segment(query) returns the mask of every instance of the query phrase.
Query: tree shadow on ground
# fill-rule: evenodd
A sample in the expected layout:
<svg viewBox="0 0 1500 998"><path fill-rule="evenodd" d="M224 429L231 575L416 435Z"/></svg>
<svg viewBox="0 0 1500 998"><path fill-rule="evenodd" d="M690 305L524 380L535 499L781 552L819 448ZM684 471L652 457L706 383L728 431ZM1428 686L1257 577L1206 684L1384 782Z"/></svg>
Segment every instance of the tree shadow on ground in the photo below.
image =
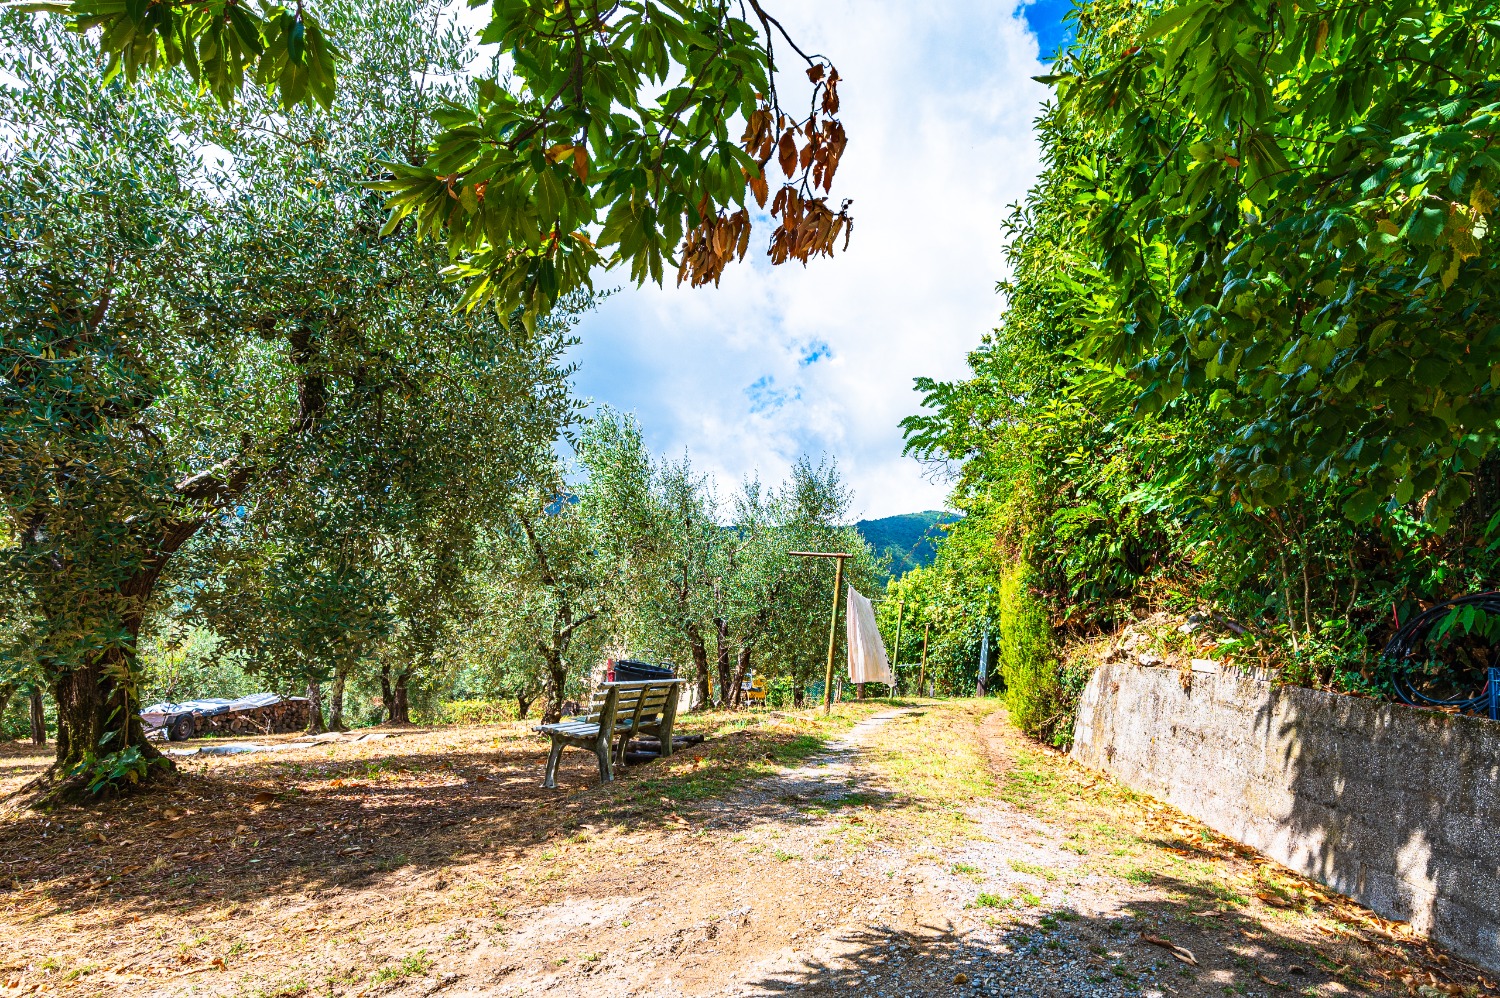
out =
<svg viewBox="0 0 1500 998"><path fill-rule="evenodd" d="M0 800L7 793L23 785L43 773L52 764L55 754L54 745L37 746L28 741L7 741L0 741Z"/></svg>
<svg viewBox="0 0 1500 998"><path fill-rule="evenodd" d="M809 952L787 948L761 964L739 992L748 995L887 995L968 994L1030 996L1195 996L1363 993L1407 994L1403 975L1416 983L1473 988L1478 980L1471 969L1426 964L1417 945L1372 934L1367 927L1348 927L1346 936L1309 942L1275 917L1261 918L1220 901L1213 892L1191 881L1160 877L1149 887L1165 899L1135 902L1111 912L1087 911L1067 906L1018 906L1018 901L979 892L964 925L874 925L833 933Z"/></svg>
<svg viewBox="0 0 1500 998"><path fill-rule="evenodd" d="M186 915L207 905L232 906L282 897L377 888L399 869L405 879L474 863L494 872L528 861L544 864L550 846L575 836L713 826L814 821L805 799L742 794L747 784L801 762L822 748L823 740L803 734L743 730L730 732L665 760L623 768L612 783L600 783L594 757L582 751L564 752L556 790L540 786L547 743L531 739L424 752L398 739L368 744L359 758L331 757L326 748L240 757L230 766L180 774L161 787L89 808L59 806L47 812L20 812L0 825L0 852L11 858L0 886L0 901L25 908L32 919L86 908L99 929L131 921L143 908ZM878 796L844 797L825 806L900 807L900 801Z"/></svg>

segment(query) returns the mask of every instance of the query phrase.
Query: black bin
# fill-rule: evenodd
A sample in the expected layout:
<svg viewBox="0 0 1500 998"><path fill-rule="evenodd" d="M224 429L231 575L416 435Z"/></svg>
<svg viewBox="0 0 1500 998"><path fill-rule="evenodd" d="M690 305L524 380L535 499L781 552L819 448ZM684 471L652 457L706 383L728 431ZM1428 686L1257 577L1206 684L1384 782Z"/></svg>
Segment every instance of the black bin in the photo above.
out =
<svg viewBox="0 0 1500 998"><path fill-rule="evenodd" d="M674 670L634 660L618 660L615 665L614 672L616 682L656 681L676 678Z"/></svg>

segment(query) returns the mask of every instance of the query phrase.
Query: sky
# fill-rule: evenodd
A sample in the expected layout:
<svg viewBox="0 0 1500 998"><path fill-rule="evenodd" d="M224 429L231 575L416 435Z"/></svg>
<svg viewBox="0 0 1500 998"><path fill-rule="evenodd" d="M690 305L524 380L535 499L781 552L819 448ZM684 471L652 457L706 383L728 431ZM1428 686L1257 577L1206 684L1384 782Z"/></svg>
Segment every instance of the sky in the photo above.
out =
<svg viewBox="0 0 1500 998"><path fill-rule="evenodd" d="M615 272L597 275L596 287L616 290L578 323L576 391L594 402L637 414L651 450L675 459L687 453L727 497L748 475L779 483L798 455L835 458L855 494L855 519L942 508L949 487L902 453L900 419L920 409L913 377L962 378L967 354L997 322L1003 303L994 288L1006 272L1002 221L1038 174L1039 155L1032 124L1049 90L1032 80L1061 40L1066 0L1040 0L1030 5L1002 0L793 0L773 6L804 50L826 53L841 72L842 119L849 137L830 201L851 197L855 226L848 253L773 268L763 256L769 228L758 228L745 262L731 265L718 288L636 287Z"/></svg>

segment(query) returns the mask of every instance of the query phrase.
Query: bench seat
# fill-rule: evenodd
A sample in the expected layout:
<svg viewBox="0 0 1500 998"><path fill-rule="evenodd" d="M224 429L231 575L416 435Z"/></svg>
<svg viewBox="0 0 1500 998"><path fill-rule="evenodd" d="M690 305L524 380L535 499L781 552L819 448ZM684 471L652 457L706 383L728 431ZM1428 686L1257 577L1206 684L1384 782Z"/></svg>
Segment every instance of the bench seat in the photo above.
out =
<svg viewBox="0 0 1500 998"><path fill-rule="evenodd" d="M601 779L606 782L614 780L614 763L624 764L625 749L632 737L641 732L657 733L663 744L663 755L670 755L671 733L675 720L680 687L686 680L672 679L599 684L592 697L589 715L538 726L534 730L551 738L552 745L544 777L543 787L554 788L556 771L562 749L569 745L593 751L599 763ZM617 735L619 739L617 750L614 745Z"/></svg>

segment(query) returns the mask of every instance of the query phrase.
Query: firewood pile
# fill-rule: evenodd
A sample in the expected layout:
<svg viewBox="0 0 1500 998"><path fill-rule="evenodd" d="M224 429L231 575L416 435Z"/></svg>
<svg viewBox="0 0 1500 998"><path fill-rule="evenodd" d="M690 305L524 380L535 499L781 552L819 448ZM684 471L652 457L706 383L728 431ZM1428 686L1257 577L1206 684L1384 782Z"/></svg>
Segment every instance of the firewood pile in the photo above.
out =
<svg viewBox="0 0 1500 998"><path fill-rule="evenodd" d="M625 757L627 764L634 765L655 761L660 758L661 748L660 739L652 736L644 736L630 740L626 748ZM673 753L680 752L692 746L702 744L706 737L701 734L691 734L689 735L674 735L672 739Z"/></svg>
<svg viewBox="0 0 1500 998"><path fill-rule="evenodd" d="M198 719L198 731L243 735L260 735L292 732L306 729L310 723L311 713L311 701L301 697L282 700L268 705L231 711L215 716Z"/></svg>

